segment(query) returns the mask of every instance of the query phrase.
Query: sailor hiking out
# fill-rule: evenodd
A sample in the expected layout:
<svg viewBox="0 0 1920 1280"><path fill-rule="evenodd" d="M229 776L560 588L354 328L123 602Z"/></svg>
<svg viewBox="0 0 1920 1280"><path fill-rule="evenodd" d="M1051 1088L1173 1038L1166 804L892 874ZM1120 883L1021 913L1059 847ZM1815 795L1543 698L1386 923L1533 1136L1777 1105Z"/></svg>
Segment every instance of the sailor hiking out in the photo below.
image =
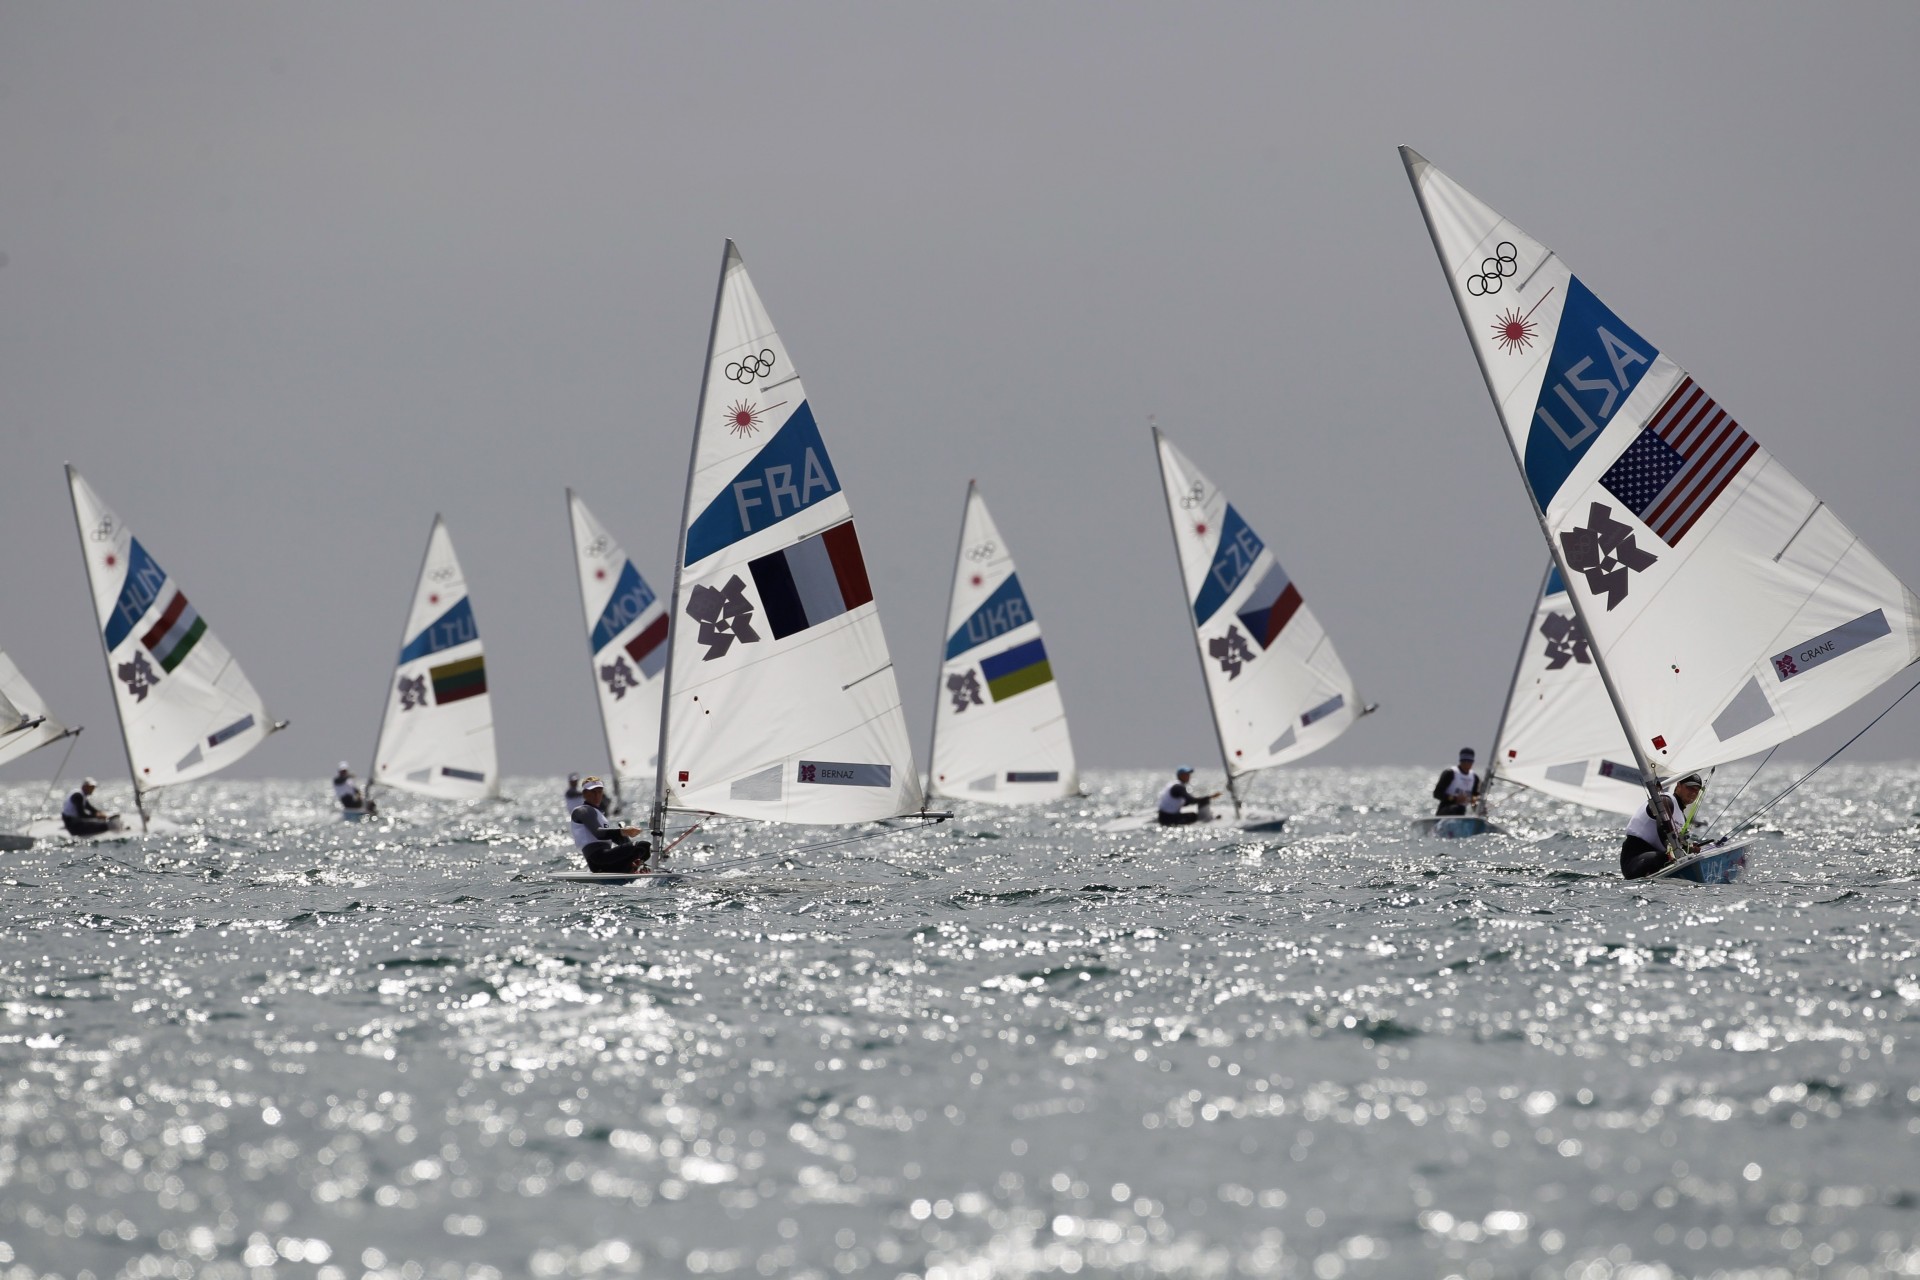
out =
<svg viewBox="0 0 1920 1280"><path fill-rule="evenodd" d="M95 779L88 777L66 799L61 812L62 823L67 833L78 836L94 836L113 830L118 815L103 812L93 804L90 797L98 785Z"/></svg>
<svg viewBox="0 0 1920 1280"><path fill-rule="evenodd" d="M1675 782L1671 794L1662 794L1657 798L1664 812L1656 817L1653 800L1630 819L1620 856L1622 877L1631 880L1653 875L1675 862L1665 837L1668 831L1676 837L1675 844L1689 855L1701 847L1701 841L1690 839L1695 813L1704 784L1699 774L1691 772Z"/></svg>
<svg viewBox="0 0 1920 1280"><path fill-rule="evenodd" d="M651 854L650 842L633 840L642 833L638 827L611 825L604 809L606 800L603 782L595 776L581 780L582 801L571 813L571 833L590 870L597 873L637 873L644 870Z"/></svg>
<svg viewBox="0 0 1920 1280"><path fill-rule="evenodd" d="M367 799L347 761L340 761L332 781L333 792L343 812L372 814L377 806Z"/></svg>
<svg viewBox="0 0 1920 1280"><path fill-rule="evenodd" d="M1181 766L1176 772L1176 780L1168 785L1160 794L1157 807L1158 825L1166 826L1185 825L1212 820L1211 801L1221 793L1217 792L1202 796L1194 795L1188 786L1194 771L1192 766ZM1191 806L1195 811L1185 812Z"/></svg>
<svg viewBox="0 0 1920 1280"><path fill-rule="evenodd" d="M1438 803L1436 816L1457 816L1480 811L1482 807L1482 778L1473 770L1476 754L1472 747L1464 747L1460 750L1457 767L1443 770L1432 792L1432 796Z"/></svg>

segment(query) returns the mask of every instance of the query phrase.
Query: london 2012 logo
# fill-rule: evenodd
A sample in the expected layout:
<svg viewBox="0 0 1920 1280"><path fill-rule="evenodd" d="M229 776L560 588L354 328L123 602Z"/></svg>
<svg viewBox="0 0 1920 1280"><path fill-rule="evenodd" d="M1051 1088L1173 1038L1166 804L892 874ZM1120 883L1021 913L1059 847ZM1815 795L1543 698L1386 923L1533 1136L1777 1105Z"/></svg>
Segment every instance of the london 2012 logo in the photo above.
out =
<svg viewBox="0 0 1920 1280"><path fill-rule="evenodd" d="M1512 242L1502 241L1495 246L1495 255L1483 259L1478 271L1467 276L1465 280L1465 286L1470 296L1481 297L1499 293L1505 279L1513 276L1517 270L1517 247Z"/></svg>
<svg viewBox="0 0 1920 1280"><path fill-rule="evenodd" d="M748 386L771 373L777 362L776 353L770 349L763 349L757 353L729 363L724 370L726 378Z"/></svg>

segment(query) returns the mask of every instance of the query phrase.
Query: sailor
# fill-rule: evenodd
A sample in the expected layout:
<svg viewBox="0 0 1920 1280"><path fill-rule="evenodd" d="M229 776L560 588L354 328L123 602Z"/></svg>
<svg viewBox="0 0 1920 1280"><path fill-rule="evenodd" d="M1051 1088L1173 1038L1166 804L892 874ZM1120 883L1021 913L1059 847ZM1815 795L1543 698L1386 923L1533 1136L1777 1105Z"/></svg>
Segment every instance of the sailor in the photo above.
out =
<svg viewBox="0 0 1920 1280"><path fill-rule="evenodd" d="M340 761L332 781L333 792L343 811L350 813L374 813L377 806L365 797L347 761Z"/></svg>
<svg viewBox="0 0 1920 1280"><path fill-rule="evenodd" d="M583 796L580 784L581 775L575 772L568 775L564 798L565 808L569 814L583 802Z"/></svg>
<svg viewBox="0 0 1920 1280"><path fill-rule="evenodd" d="M1202 796L1195 796L1188 787L1194 771L1192 767L1183 765L1176 770L1176 780L1165 788L1159 796L1157 808L1158 824L1165 826L1184 825L1213 820L1210 802L1221 793L1217 792ZM1195 812L1189 813L1184 811L1189 806L1195 806Z"/></svg>
<svg viewBox="0 0 1920 1280"><path fill-rule="evenodd" d="M595 776L580 780L581 802L571 813L571 833L590 870L599 873L636 873L644 870L651 853L651 843L632 839L641 834L639 827L611 826L604 810L606 800L603 782Z"/></svg>
<svg viewBox="0 0 1920 1280"><path fill-rule="evenodd" d="M1657 819L1653 799L1630 820L1621 852L1622 877L1630 880L1655 875L1675 861L1663 837L1662 827L1673 832L1680 847L1691 853L1700 848L1700 842L1687 838L1693 823L1694 810L1705 784L1699 774L1691 773L1674 782L1671 794L1662 794L1657 798L1665 812Z"/></svg>
<svg viewBox="0 0 1920 1280"><path fill-rule="evenodd" d="M113 829L117 815L102 812L89 799L99 784L91 777L85 777L77 789L68 796L62 808L61 816L66 832L78 836L91 836L103 834Z"/></svg>
<svg viewBox="0 0 1920 1280"><path fill-rule="evenodd" d="M1444 770L1431 794L1438 803L1437 816L1456 816L1479 810L1481 806L1482 779L1473 769L1476 756L1475 750L1469 746L1460 748L1457 767Z"/></svg>

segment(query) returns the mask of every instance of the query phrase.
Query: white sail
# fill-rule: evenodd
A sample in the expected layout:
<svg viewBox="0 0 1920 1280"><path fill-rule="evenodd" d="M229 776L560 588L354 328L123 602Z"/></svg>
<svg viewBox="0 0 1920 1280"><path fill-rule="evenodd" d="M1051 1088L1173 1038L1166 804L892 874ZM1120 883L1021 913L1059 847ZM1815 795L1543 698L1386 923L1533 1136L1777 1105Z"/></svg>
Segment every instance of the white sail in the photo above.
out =
<svg viewBox="0 0 1920 1280"><path fill-rule="evenodd" d="M397 667L389 687L370 782L445 799L476 799L499 796L498 767L483 648L468 593L468 586L443 520L436 515L410 607Z"/></svg>
<svg viewBox="0 0 1920 1280"><path fill-rule="evenodd" d="M975 485L969 485L956 561L934 717L929 789L938 794L998 803L1020 803L1054 800L1079 793L1079 783L1063 704L1041 633L1009 550Z"/></svg>
<svg viewBox="0 0 1920 1280"><path fill-rule="evenodd" d="M1667 355L1611 312L1559 258L1409 149L1404 160L1465 326L1528 488L1616 697L1636 755L1660 775L1671 776L1765 750L1850 706L1920 655L1920 601L1858 539Z"/></svg>
<svg viewBox="0 0 1920 1280"><path fill-rule="evenodd" d="M1529 621L1488 770L1490 777L1522 785L1560 799L1606 811L1633 814L1648 803L1644 782L1614 710L1558 569L1550 568Z"/></svg>
<svg viewBox="0 0 1920 1280"><path fill-rule="evenodd" d="M892 666L848 502L787 350L776 332L732 243L727 242L693 444L671 615L660 795L672 807L791 822L840 823L881 818L918 810L923 800Z"/></svg>
<svg viewBox="0 0 1920 1280"><path fill-rule="evenodd" d="M69 731L48 712L44 702L7 654L0 652L0 765L16 760L49 743L65 737Z"/></svg>
<svg viewBox="0 0 1920 1280"><path fill-rule="evenodd" d="M1232 504L1156 427L1154 433L1171 523L1224 762L1230 778L1299 759L1335 741L1367 709L1325 631L1286 572Z"/></svg>
<svg viewBox="0 0 1920 1280"><path fill-rule="evenodd" d="M578 577L590 652L590 664L614 778L653 778L658 747L661 687L667 652L667 623L665 607L622 549L576 494L567 490Z"/></svg>
<svg viewBox="0 0 1920 1280"><path fill-rule="evenodd" d="M278 728L260 696L173 576L169 575L72 466L67 467L70 490L137 800L158 788L209 775L238 761Z"/></svg>

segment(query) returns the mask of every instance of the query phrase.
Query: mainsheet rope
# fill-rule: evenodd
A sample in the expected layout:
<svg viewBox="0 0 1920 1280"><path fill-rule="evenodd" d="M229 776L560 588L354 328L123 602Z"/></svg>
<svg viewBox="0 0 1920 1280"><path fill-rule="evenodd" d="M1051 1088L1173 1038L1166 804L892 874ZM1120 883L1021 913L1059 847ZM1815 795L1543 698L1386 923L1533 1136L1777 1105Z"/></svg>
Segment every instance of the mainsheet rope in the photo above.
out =
<svg viewBox="0 0 1920 1280"><path fill-rule="evenodd" d="M1723 838L1722 843L1729 841L1830 763L1914 692L1920 689L1920 680L1911 687L1870 722L1826 758L1752 814Z"/></svg>

